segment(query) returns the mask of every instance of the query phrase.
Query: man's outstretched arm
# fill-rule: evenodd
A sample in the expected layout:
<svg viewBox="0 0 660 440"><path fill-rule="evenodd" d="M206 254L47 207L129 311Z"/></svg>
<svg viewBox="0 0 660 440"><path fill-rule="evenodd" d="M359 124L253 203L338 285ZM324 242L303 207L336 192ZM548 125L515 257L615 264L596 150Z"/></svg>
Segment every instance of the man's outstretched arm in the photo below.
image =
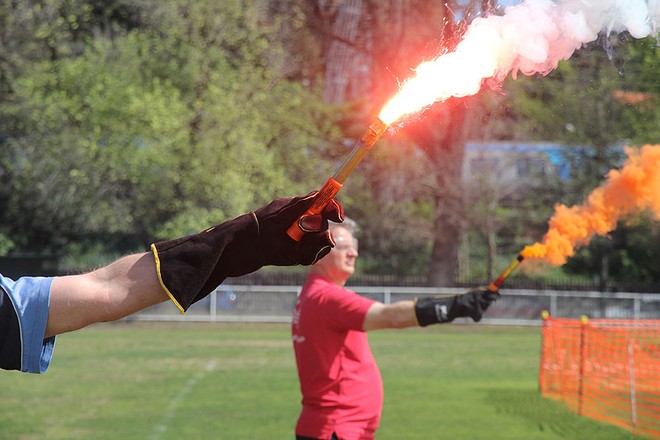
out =
<svg viewBox="0 0 660 440"><path fill-rule="evenodd" d="M493 302L499 298L499 293L483 289L474 289L462 294L453 296L441 297L437 296L417 298L413 301L400 301L390 304L374 303L367 312L362 330L366 331L389 328L401 328L417 326L425 326L433 324L448 323L459 317L470 317L476 322L480 321L483 314Z"/></svg>
<svg viewBox="0 0 660 440"><path fill-rule="evenodd" d="M51 288L50 305L45 337L76 330L96 322L102 322L116 320L168 299L167 295L159 283L156 273L153 255L148 253L125 256L107 266L85 274L60 277L54 279Z"/></svg>
<svg viewBox="0 0 660 440"><path fill-rule="evenodd" d="M291 223L304 213L313 202L314 192L304 197L278 199L255 211L225 222L193 235L152 245L152 252L126 256L104 267L85 274L57 277L52 282L45 337L76 330L96 322L117 320L170 298L183 313L193 303L205 297L227 278L248 274L266 265L286 266L299 264L310 265L330 251L334 244L328 231L328 221L343 222L343 207L333 199L321 214L303 217L301 223L307 232L301 241L297 242L290 238L286 232Z"/></svg>

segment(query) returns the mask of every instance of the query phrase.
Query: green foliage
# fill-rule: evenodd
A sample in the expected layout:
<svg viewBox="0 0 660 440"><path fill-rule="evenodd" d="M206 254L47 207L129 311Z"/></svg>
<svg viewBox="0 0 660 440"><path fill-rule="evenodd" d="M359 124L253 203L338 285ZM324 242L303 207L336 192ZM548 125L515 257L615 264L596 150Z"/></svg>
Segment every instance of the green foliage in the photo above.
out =
<svg viewBox="0 0 660 440"><path fill-rule="evenodd" d="M359 273L391 275L422 275L426 273L431 244L430 237L430 230L433 223L433 211L426 187L420 184L428 174L429 166L422 153L413 147L389 142L385 139L375 146L368 160L361 164L360 171L351 176L351 185L347 187L339 198L350 207L349 214L360 226L359 238L361 255L357 267Z"/></svg>
<svg viewBox="0 0 660 440"><path fill-rule="evenodd" d="M33 69L16 83L16 92L30 100L20 110L30 129L22 136L9 141L13 154L12 167L7 170L12 174L11 214L16 218L27 217L13 233L26 237L24 247L34 244L29 234L52 235L51 245L60 246L73 239L96 234L132 234L135 226L146 231L158 212L158 198L168 195L161 190L162 178L166 179L168 150L185 139L183 120L187 110L179 100L177 90L157 77L145 76L143 82L136 81L136 73L140 71L140 39L129 35L112 41L97 39L81 56L56 62L42 61L33 64Z"/></svg>
<svg viewBox="0 0 660 440"><path fill-rule="evenodd" d="M660 68L660 50L657 39L652 37L637 40L629 38L625 43L626 54L625 61L622 67L624 84L622 90L630 92L625 107L623 117L628 125L627 138L628 142L635 145L650 144L657 144L660 137L660 83L657 79Z"/></svg>
<svg viewBox="0 0 660 440"><path fill-rule="evenodd" d="M231 218L220 210L209 210L202 208L193 207L184 210L178 215L174 217L169 221L163 223L155 233L156 239L165 240L175 237L193 234L197 233L225 219Z"/></svg>
<svg viewBox="0 0 660 440"><path fill-rule="evenodd" d="M527 130L539 139L552 139L568 145L586 145L598 147L605 147L617 144L622 138L622 130L625 124L621 117L623 106L617 102L614 92L620 87L621 81L617 70L610 60L606 51L598 44L590 44L576 52L570 60L560 62L557 68L546 76L521 77L508 83L507 89L519 114L530 118Z"/></svg>
<svg viewBox="0 0 660 440"><path fill-rule="evenodd" d="M605 284L611 280L640 286L645 284L656 285L660 282L660 268L658 264L660 253L657 244L660 240L660 228L656 222L651 219L648 214L623 222L607 237L595 237L589 246L579 251L566 265L567 273L586 274L595 274L602 277L601 283Z"/></svg>
<svg viewBox="0 0 660 440"><path fill-rule="evenodd" d="M275 38L274 30L261 30L259 10L249 0L218 3L210 1L146 2L139 4L112 2L92 7L84 2L53 2L50 9L59 24L51 29L44 19L34 45L46 38L56 49L57 57L47 56L48 51L35 51L33 59L23 59L19 74L6 84L13 98L0 112L0 132L9 133L0 152L0 176L6 184L0 189L0 220L16 245L16 251L66 253L71 243L101 241L108 252L141 248L155 237L182 235L247 211L274 198L309 192L310 164L334 136L331 115L318 101L314 92L283 78L276 59L285 51ZM42 18L41 5L25 5L21 11Z"/></svg>
<svg viewBox="0 0 660 440"><path fill-rule="evenodd" d="M0 233L0 255L4 255L11 251L14 246L15 246L11 239L1 232Z"/></svg>
<svg viewBox="0 0 660 440"><path fill-rule="evenodd" d="M108 251L109 245L100 241L86 242L79 240L68 244L67 255L58 262L59 268L69 273L77 273L105 266L120 258L123 254Z"/></svg>

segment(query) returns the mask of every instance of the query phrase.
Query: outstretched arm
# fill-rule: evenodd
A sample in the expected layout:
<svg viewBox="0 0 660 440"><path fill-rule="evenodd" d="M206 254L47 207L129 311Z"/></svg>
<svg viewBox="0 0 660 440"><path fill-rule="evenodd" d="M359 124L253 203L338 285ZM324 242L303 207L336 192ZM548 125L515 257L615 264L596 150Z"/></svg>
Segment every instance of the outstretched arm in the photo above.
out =
<svg viewBox="0 0 660 440"><path fill-rule="evenodd" d="M374 303L367 312L363 326L364 331L388 328L402 328L416 326L426 326L431 324L448 323L459 317L470 317L476 322L480 321L483 314L491 304L499 298L499 293L483 289L474 289L464 294L446 297L431 297L417 298L413 301L401 301L390 304Z"/></svg>
<svg viewBox="0 0 660 440"><path fill-rule="evenodd" d="M301 217L300 226L307 232L299 242L293 240L286 233L289 226L314 203L315 192L303 197L277 199L255 211L217 225L197 234L151 245L152 252L126 256L107 266L85 274L54 278L51 288L50 301L45 337L76 330L93 323L116 320L171 298L183 313L193 303L205 297L228 277L245 275L267 265L289 266L298 264L309 265L329 252L334 245L328 230L328 221L343 222L343 208L337 201L331 200L322 213Z"/></svg>
<svg viewBox="0 0 660 440"><path fill-rule="evenodd" d="M123 257L107 266L85 274L60 277L54 279L52 285L49 312L45 337L76 330L97 322L117 320L150 306L167 300L168 297L159 282L156 273L154 259L150 252Z"/></svg>
<svg viewBox="0 0 660 440"><path fill-rule="evenodd" d="M414 301L400 301L390 304L385 304L378 302L374 303L368 310L363 326L363 330L366 331L389 328L401 328L418 326L415 316Z"/></svg>

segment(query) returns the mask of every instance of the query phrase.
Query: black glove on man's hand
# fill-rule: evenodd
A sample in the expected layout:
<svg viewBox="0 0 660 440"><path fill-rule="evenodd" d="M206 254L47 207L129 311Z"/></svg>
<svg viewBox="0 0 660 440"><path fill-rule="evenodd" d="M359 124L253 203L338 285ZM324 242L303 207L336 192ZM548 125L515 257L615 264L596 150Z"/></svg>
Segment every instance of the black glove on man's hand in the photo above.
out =
<svg viewBox="0 0 660 440"><path fill-rule="evenodd" d="M183 313L190 305L203 298L216 288L225 278L239 276L253 272L266 265L290 266L298 264L309 265L326 255L334 245L328 230L328 221L343 222L343 207L333 199L320 214L304 216L300 222L306 233L298 243L287 235L287 229L313 204L315 192L303 197L278 199L255 211L217 225L197 234L172 240L152 244L151 249L155 257L157 273L162 286Z"/></svg>
<svg viewBox="0 0 660 440"><path fill-rule="evenodd" d="M432 324L452 322L455 318L462 317L470 317L476 322L480 321L483 314L492 303L500 297L500 294L486 289L473 289L464 294L448 297L427 297L415 299L415 311L418 322L420 326L426 326Z"/></svg>
<svg viewBox="0 0 660 440"><path fill-rule="evenodd" d="M312 192L308 196L291 199L277 199L266 206L258 209L252 214L258 223L260 246L263 253L263 265L270 265L287 266L299 264L310 265L329 253L334 244L331 239L328 230L328 220L339 223L343 222L344 218L343 208L340 203L332 199L320 214L303 216L298 223L305 233L299 243L292 239L286 234L287 229L310 207L317 192Z"/></svg>

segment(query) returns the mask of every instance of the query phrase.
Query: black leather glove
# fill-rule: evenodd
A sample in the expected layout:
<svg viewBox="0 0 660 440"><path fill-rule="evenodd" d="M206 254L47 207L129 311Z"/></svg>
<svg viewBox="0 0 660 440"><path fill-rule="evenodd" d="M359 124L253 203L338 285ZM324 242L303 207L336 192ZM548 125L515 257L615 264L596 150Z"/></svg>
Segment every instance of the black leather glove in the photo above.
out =
<svg viewBox="0 0 660 440"><path fill-rule="evenodd" d="M464 294L448 297L431 297L415 298L415 311L418 323L423 327L432 324L452 322L455 318L462 317L470 317L476 322L480 321L483 314L491 304L500 297L500 293L489 290L485 289L473 289Z"/></svg>
<svg viewBox="0 0 660 440"><path fill-rule="evenodd" d="M182 313L217 287L225 278L239 276L253 272L266 265L290 266L299 264L310 265L327 254L334 245L328 230L328 221L343 222L343 207L333 199L320 214L302 217L300 224L306 232L299 243L289 237L285 231L312 205L316 192L303 197L277 199L257 210L220 224L194 235L152 244L151 249L155 257L157 273L161 284Z"/></svg>
<svg viewBox="0 0 660 440"><path fill-rule="evenodd" d="M299 243L291 239L286 233L287 229L310 207L317 192L315 191L306 196L293 199L277 199L253 213L259 229L260 246L263 253L263 265L289 266L298 264L311 265L329 253L334 244L328 231L328 220L338 223L343 222L344 218L343 208L339 202L333 199L324 209L321 214L303 216L298 223L301 228L305 233Z"/></svg>

